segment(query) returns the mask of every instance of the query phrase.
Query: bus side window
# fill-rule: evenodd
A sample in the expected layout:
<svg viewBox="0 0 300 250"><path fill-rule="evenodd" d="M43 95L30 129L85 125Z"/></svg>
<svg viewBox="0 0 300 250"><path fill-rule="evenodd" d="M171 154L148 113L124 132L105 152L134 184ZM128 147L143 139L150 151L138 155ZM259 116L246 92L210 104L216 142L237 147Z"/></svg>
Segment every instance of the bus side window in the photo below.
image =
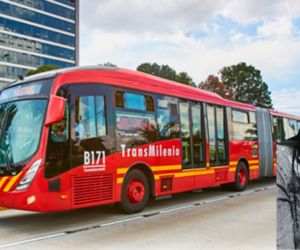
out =
<svg viewBox="0 0 300 250"><path fill-rule="evenodd" d="M251 140L257 140L258 138L257 126L256 117L256 113L252 111L249 111L249 128L247 132L249 133L249 136Z"/></svg>
<svg viewBox="0 0 300 250"><path fill-rule="evenodd" d="M180 126L179 118L178 105L178 100L175 98L163 97L161 97L157 99L157 120L159 131L160 139L162 139L179 138Z"/></svg>
<svg viewBox="0 0 300 250"><path fill-rule="evenodd" d="M284 120L284 128L285 140L286 140L296 135L297 133L297 127L296 120L286 118L282 119Z"/></svg>
<svg viewBox="0 0 300 250"><path fill-rule="evenodd" d="M145 95L120 91L116 91L116 126L117 144L119 148L121 144L125 144L130 147L141 145L158 140L157 139L157 128L155 120L154 107L154 102L152 97Z"/></svg>
<svg viewBox="0 0 300 250"><path fill-rule="evenodd" d="M280 142L279 140L279 136L278 125L277 118L275 117L273 117L272 122L273 136L273 140L278 141L276 142Z"/></svg>
<svg viewBox="0 0 300 250"><path fill-rule="evenodd" d="M202 128L201 120L202 114L201 105L199 104L194 104L191 109L192 123L192 132L193 152L193 159L194 167L198 167L202 165L203 161L203 147Z"/></svg>
<svg viewBox="0 0 300 250"><path fill-rule="evenodd" d="M289 119L289 123L291 128L293 132L292 131L293 135L294 137L297 133L297 125L296 120L290 119Z"/></svg>
<svg viewBox="0 0 300 250"><path fill-rule="evenodd" d="M191 160L190 143L191 145L190 130L190 118L189 103L187 102L181 102L179 103L180 115L181 132L182 146L182 161L184 165L186 165L190 164Z"/></svg>
<svg viewBox="0 0 300 250"><path fill-rule="evenodd" d="M218 157L219 161L224 161L226 160L225 143L225 136L224 114L224 108L216 107L216 113L217 137L217 149Z"/></svg>
<svg viewBox="0 0 300 250"><path fill-rule="evenodd" d="M284 138L283 123L282 118L278 117L275 117L274 115L273 120L273 140L275 140L277 142L281 142L285 139Z"/></svg>
<svg viewBox="0 0 300 250"><path fill-rule="evenodd" d="M226 125L227 127L225 108L221 106L212 105L208 103L206 107L207 111L207 117L208 133L209 149L210 163L212 167L226 165L228 161L228 151L227 138ZM240 115L239 118L243 118Z"/></svg>
<svg viewBox="0 0 300 250"><path fill-rule="evenodd" d="M216 161L216 144L215 121L214 107L212 106L207 106L208 127L209 143L210 160L213 161L211 162Z"/></svg>
<svg viewBox="0 0 300 250"><path fill-rule="evenodd" d="M152 97L151 96L138 94L127 92L121 91L117 91L115 97L116 103L116 107L143 111L154 112L154 101Z"/></svg>
<svg viewBox="0 0 300 250"><path fill-rule="evenodd" d="M75 136L76 140L79 140L96 137L103 136L107 134L106 120L105 107L105 100L104 96L82 96L76 97L75 106L76 104L75 117L75 123L73 127L75 131Z"/></svg>
<svg viewBox="0 0 300 250"><path fill-rule="evenodd" d="M247 140L245 141L250 141L257 140L257 133L256 120L255 113L251 111L250 112L246 111L232 109L232 114L233 134L233 140L240 141Z"/></svg>

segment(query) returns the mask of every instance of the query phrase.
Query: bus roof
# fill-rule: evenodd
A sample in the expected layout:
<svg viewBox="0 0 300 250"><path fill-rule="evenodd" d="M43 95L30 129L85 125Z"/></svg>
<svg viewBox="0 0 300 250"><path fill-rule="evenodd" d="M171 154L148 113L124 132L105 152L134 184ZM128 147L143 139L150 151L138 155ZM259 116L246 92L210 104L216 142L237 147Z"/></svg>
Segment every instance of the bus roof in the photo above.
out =
<svg viewBox="0 0 300 250"><path fill-rule="evenodd" d="M210 103L228 106L248 110L255 110L255 106L243 103L227 100L215 93L203 90L172 81L165 79L141 72L114 67L98 66L90 66L86 67L75 67L52 71L41 74L37 74L35 78L34 77L26 78L26 81L30 81L46 78L55 77L55 85L52 91L54 95L59 87L67 83L105 83L111 85L137 90L141 90L152 93L167 95Z"/></svg>
<svg viewBox="0 0 300 250"><path fill-rule="evenodd" d="M55 78L54 85L52 89L52 94L57 93L58 88L63 85L69 83L101 83L137 90L142 90L147 92L173 96L180 98L184 98L209 103L228 106L243 109L255 111L256 107L252 105L237 102L225 99L213 92L203 90L180 83L172 81L145 73L111 66L97 65L99 66L95 66L73 67L49 71L31 76L27 77L21 81L17 81L7 86L7 88L27 82L37 81L48 78Z"/></svg>
<svg viewBox="0 0 300 250"><path fill-rule="evenodd" d="M288 114L274 110L270 110L270 112L272 115L286 118L294 119L300 121L300 116L297 116Z"/></svg>

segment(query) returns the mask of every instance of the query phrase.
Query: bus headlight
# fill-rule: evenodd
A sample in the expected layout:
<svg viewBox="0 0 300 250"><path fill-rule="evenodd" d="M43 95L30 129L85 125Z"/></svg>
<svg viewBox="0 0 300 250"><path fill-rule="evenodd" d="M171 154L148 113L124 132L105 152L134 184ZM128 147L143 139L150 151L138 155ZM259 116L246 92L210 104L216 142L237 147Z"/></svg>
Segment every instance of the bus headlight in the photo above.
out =
<svg viewBox="0 0 300 250"><path fill-rule="evenodd" d="M16 188L17 192L18 191L24 190L28 188L32 182L42 161L42 159L38 159L40 160L35 161L25 175L20 182Z"/></svg>

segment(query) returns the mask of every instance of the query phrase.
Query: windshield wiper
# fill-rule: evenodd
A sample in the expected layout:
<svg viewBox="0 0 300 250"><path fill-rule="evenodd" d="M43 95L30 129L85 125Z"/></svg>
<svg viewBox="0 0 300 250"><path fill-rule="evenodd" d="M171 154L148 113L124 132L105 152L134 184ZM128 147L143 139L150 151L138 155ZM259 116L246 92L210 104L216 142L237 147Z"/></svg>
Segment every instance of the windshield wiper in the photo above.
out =
<svg viewBox="0 0 300 250"><path fill-rule="evenodd" d="M4 159L6 164L6 168L7 172L11 173L12 170L12 166L10 162L9 158L6 152L0 148L0 152L2 155Z"/></svg>

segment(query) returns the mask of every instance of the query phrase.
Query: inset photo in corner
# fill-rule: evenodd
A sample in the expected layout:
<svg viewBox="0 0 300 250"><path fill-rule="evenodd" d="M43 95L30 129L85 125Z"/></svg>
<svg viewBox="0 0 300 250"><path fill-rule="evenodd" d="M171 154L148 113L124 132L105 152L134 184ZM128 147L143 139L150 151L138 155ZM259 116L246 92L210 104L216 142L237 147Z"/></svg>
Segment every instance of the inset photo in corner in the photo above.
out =
<svg viewBox="0 0 300 250"><path fill-rule="evenodd" d="M300 249L300 131L297 135L277 145L277 191L278 189L277 198L277 249Z"/></svg>

